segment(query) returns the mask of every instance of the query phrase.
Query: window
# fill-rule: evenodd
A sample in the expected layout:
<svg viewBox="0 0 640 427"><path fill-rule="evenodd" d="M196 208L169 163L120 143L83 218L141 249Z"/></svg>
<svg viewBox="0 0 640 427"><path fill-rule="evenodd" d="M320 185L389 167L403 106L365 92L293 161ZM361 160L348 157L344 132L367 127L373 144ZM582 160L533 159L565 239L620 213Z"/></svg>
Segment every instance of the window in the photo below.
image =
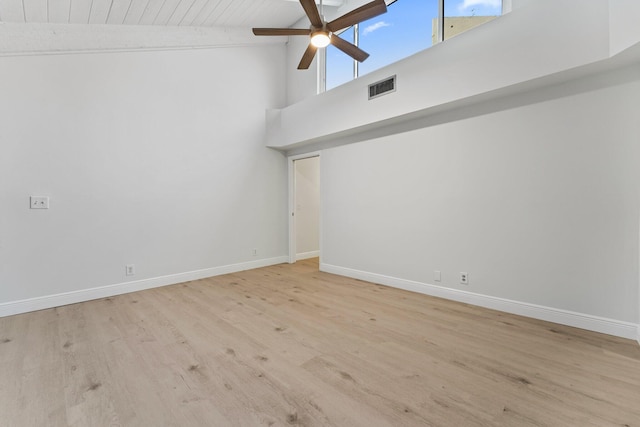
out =
<svg viewBox="0 0 640 427"><path fill-rule="evenodd" d="M347 29L339 34L344 39L355 44L371 55L364 63L358 63L331 45L326 50L326 90L331 89L353 79L402 59L467 30L490 20L502 14L502 0L394 0L388 7L387 13Z"/></svg>
<svg viewBox="0 0 640 427"><path fill-rule="evenodd" d="M358 25L359 37L359 47L371 55L367 60L359 65L359 75L363 75L416 53L432 45L430 24L432 19L438 17L438 0L398 0L389 5L387 13L363 22Z"/></svg>
<svg viewBox="0 0 640 427"><path fill-rule="evenodd" d="M354 79L357 75L354 70L355 64L353 62L358 63L350 57L331 45L329 45L326 50L326 60L325 64L331 64L326 66L326 85L327 89L333 88ZM354 39L354 27L350 27L338 35L345 40L355 44Z"/></svg>

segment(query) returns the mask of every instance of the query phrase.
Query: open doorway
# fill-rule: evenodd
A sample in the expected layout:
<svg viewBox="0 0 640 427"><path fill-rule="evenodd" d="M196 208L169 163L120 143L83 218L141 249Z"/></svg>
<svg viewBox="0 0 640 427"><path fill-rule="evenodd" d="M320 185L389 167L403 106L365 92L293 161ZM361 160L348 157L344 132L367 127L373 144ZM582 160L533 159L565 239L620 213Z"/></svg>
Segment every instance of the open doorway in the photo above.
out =
<svg viewBox="0 0 640 427"><path fill-rule="evenodd" d="M289 262L294 263L299 260L319 258L321 253L320 246L320 157L318 152L299 156L293 156L289 158Z"/></svg>

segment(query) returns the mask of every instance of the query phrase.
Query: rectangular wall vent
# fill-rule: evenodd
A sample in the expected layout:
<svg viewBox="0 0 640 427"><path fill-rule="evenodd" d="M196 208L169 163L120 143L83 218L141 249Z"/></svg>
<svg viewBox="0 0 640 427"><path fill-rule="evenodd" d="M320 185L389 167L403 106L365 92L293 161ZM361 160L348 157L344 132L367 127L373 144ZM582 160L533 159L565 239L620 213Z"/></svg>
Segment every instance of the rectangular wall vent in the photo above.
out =
<svg viewBox="0 0 640 427"><path fill-rule="evenodd" d="M388 78L378 82L372 84L368 86L369 92L369 99L372 99L388 93L395 92L396 88L396 75L395 75Z"/></svg>

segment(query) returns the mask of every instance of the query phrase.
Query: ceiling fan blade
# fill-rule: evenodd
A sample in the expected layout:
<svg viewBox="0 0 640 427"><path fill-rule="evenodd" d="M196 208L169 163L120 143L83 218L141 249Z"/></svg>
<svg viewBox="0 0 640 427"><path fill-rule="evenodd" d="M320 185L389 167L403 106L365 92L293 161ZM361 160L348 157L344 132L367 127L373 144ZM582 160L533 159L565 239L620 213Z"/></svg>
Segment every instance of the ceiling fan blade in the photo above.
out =
<svg viewBox="0 0 640 427"><path fill-rule="evenodd" d="M334 46L353 58L359 62L362 62L368 58L369 54L351 43L341 38L337 34L332 34L331 38L331 42Z"/></svg>
<svg viewBox="0 0 640 427"><path fill-rule="evenodd" d="M304 35L309 35L311 30L307 29L303 29L281 28L253 28L253 34L259 36L281 36Z"/></svg>
<svg viewBox="0 0 640 427"><path fill-rule="evenodd" d="M315 0L300 0L300 3L304 9L306 14L308 17L313 27L318 28L323 28L323 22L316 5Z"/></svg>
<svg viewBox="0 0 640 427"><path fill-rule="evenodd" d="M317 49L318 48L311 44L310 43L304 54L298 66L299 71L300 70L304 70L308 69L315 56Z"/></svg>
<svg viewBox="0 0 640 427"><path fill-rule="evenodd" d="M380 15L387 11L387 7L384 0L374 0L328 23L327 27L330 31L335 32Z"/></svg>

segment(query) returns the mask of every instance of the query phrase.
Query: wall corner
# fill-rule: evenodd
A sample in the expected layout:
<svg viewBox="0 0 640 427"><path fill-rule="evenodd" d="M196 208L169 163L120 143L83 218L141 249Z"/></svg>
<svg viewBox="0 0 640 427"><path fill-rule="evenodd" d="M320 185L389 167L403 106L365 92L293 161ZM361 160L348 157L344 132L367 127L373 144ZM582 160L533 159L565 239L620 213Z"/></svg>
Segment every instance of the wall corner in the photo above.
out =
<svg viewBox="0 0 640 427"><path fill-rule="evenodd" d="M282 138L282 126L281 122L282 110L280 109L267 109L265 113L265 138L267 147L277 147L281 145L280 141Z"/></svg>

